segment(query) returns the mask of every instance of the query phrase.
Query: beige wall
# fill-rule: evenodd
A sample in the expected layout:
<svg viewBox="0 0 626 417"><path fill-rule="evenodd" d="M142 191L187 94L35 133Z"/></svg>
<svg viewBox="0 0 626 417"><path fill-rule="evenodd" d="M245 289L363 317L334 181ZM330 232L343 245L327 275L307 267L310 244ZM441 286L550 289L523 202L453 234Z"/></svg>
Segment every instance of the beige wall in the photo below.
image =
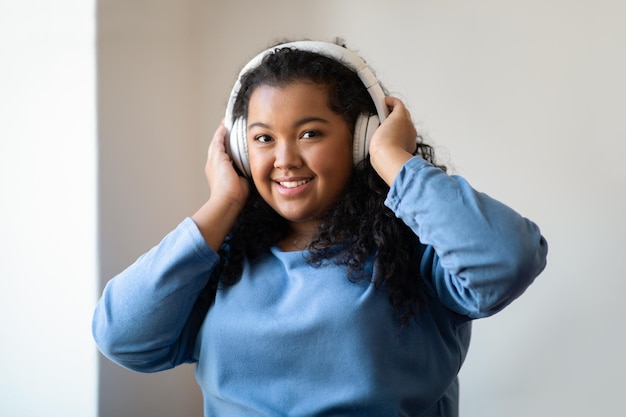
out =
<svg viewBox="0 0 626 417"><path fill-rule="evenodd" d="M621 294L626 290L619 262L626 232L626 166L620 162L626 153L626 125L622 122L626 101L626 30L622 22L626 5L616 1L437 1L300 1L100 0L98 8L98 111L100 154L100 259L103 282L155 243L206 198L203 167L207 144L223 114L226 98L239 68L257 51L282 38L315 38L331 40L338 35L367 59L389 90L407 102L420 129L458 173L469 178L476 187L504 201L538 222L550 242L549 267L522 298L498 316L476 323L473 344L461 377L462 413L465 417L617 415L626 363L621 357L626 345L626 327L620 319ZM100 385L100 417L127 415L175 416L201 415L201 402L190 365L173 372L148 376L130 373L102 361Z"/></svg>
<svg viewBox="0 0 626 417"><path fill-rule="evenodd" d="M189 215L202 199L202 165L205 152L201 143L201 122L197 102L199 97L197 63L199 37L194 35L193 14L188 1L101 1L98 5L98 62L99 204L100 272L103 282L132 262L142 252L153 245L185 215ZM201 398L193 377L193 367L185 366L168 373L153 375L143 375L123 369L100 357L99 417L140 416L167 416L188 417L201 415Z"/></svg>

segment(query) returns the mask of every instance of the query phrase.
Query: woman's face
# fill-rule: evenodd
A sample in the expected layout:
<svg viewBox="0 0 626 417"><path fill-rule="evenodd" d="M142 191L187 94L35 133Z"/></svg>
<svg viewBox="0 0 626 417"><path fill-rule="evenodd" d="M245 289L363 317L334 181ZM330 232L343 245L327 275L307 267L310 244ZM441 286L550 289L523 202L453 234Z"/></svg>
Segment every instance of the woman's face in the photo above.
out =
<svg viewBox="0 0 626 417"><path fill-rule="evenodd" d="M315 83L303 81L290 83L280 87L261 85L254 90L249 101L247 120L247 139L252 178L262 198L279 214L291 223L318 224L328 209L333 206L344 191L352 169L352 136L347 121L328 107L328 93L326 88Z"/></svg>

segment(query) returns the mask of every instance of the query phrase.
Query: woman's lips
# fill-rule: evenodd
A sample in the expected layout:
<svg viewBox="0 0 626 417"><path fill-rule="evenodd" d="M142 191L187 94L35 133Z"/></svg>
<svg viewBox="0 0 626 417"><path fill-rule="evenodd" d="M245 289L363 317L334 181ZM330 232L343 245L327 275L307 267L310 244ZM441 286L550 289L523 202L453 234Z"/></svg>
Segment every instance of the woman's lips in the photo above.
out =
<svg viewBox="0 0 626 417"><path fill-rule="evenodd" d="M282 195L291 197L297 195L306 190L307 186L312 180L314 178L279 178L274 180L277 189Z"/></svg>
<svg viewBox="0 0 626 417"><path fill-rule="evenodd" d="M310 181L311 180L305 179L300 180L282 181L278 181L278 184L286 188L295 188L299 186L303 185Z"/></svg>

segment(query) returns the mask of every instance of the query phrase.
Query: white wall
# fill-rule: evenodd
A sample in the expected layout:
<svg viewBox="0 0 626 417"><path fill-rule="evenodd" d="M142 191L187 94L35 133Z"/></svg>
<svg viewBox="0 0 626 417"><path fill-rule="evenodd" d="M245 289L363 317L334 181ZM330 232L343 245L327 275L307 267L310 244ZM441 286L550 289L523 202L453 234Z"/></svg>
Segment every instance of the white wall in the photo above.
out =
<svg viewBox="0 0 626 417"><path fill-rule="evenodd" d="M87 0L60 0L53 2L30 0L0 0L0 336L0 415L15 417L47 416L52 417L95 417L97 409L97 358L90 331L92 310L97 294L96 237L95 16L95 2Z"/></svg>
<svg viewBox="0 0 626 417"><path fill-rule="evenodd" d="M626 153L626 126L622 121L626 103L626 27L622 24L626 3L608 0L450 1L272 1L234 0L227 2L101 0L99 8L99 71L101 271L105 280L153 244L207 196L202 173L207 143L222 116L226 99L237 71L255 52L282 38L345 38L349 46L362 53L391 92L406 100L421 130L459 174L466 176L476 187L508 203L540 225L550 244L549 267L524 296L496 317L476 322L473 344L461 376L462 416L490 417L620 415L622 378L626 370L626 327L618 314L622 295L626 290L619 263L626 231L626 166L620 162ZM189 368L178 373L142 376L111 368L105 361L101 381L101 417L106 406L137 415L142 406L171 410L171 402L193 404L176 415L200 415L199 400Z"/></svg>

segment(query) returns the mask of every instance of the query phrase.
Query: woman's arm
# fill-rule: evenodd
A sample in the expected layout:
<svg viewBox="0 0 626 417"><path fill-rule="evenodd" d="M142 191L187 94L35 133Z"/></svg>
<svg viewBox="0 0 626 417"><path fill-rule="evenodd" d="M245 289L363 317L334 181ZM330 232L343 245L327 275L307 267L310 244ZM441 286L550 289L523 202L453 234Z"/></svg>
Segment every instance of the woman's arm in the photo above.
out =
<svg viewBox="0 0 626 417"><path fill-rule="evenodd" d="M206 306L201 307L197 299L207 284L210 274L219 262L217 253L244 205L249 191L248 181L238 176L225 149L224 143L227 132L223 124L218 127L209 148L205 170L211 194L208 200L192 217L185 220L156 246L108 283L96 308L93 319L93 333L100 350L107 356L119 364L138 371L151 372L169 368L186 361L190 361L196 334L206 314Z"/></svg>
<svg viewBox="0 0 626 417"><path fill-rule="evenodd" d="M492 315L503 308L524 292L546 266L547 244L536 224L525 218L504 204L473 189L464 178L456 176L451 176L419 157L415 157L406 163L399 172L389 192L386 203L416 234L426 247L422 257L421 271L443 303L456 312L476 318Z"/></svg>
<svg viewBox="0 0 626 417"><path fill-rule="evenodd" d="M218 255L208 247L193 221L187 218L174 230L167 235L159 244L143 255L132 265L108 282L94 312L92 327L94 339L104 355L122 366L141 372L152 372L171 368L181 363L190 361L196 334L207 312L196 307L196 301L208 282L211 273L219 261Z"/></svg>
<svg viewBox="0 0 626 417"><path fill-rule="evenodd" d="M425 246L422 255L421 271L435 292L445 305L456 312L476 318L494 314L519 296L546 266L547 244L536 225L507 206L472 188L464 178L450 175L419 157L412 156L417 135L409 112L399 98L387 97L390 114L377 130L370 143L370 161L377 172L390 187L386 203L416 234Z"/></svg>

